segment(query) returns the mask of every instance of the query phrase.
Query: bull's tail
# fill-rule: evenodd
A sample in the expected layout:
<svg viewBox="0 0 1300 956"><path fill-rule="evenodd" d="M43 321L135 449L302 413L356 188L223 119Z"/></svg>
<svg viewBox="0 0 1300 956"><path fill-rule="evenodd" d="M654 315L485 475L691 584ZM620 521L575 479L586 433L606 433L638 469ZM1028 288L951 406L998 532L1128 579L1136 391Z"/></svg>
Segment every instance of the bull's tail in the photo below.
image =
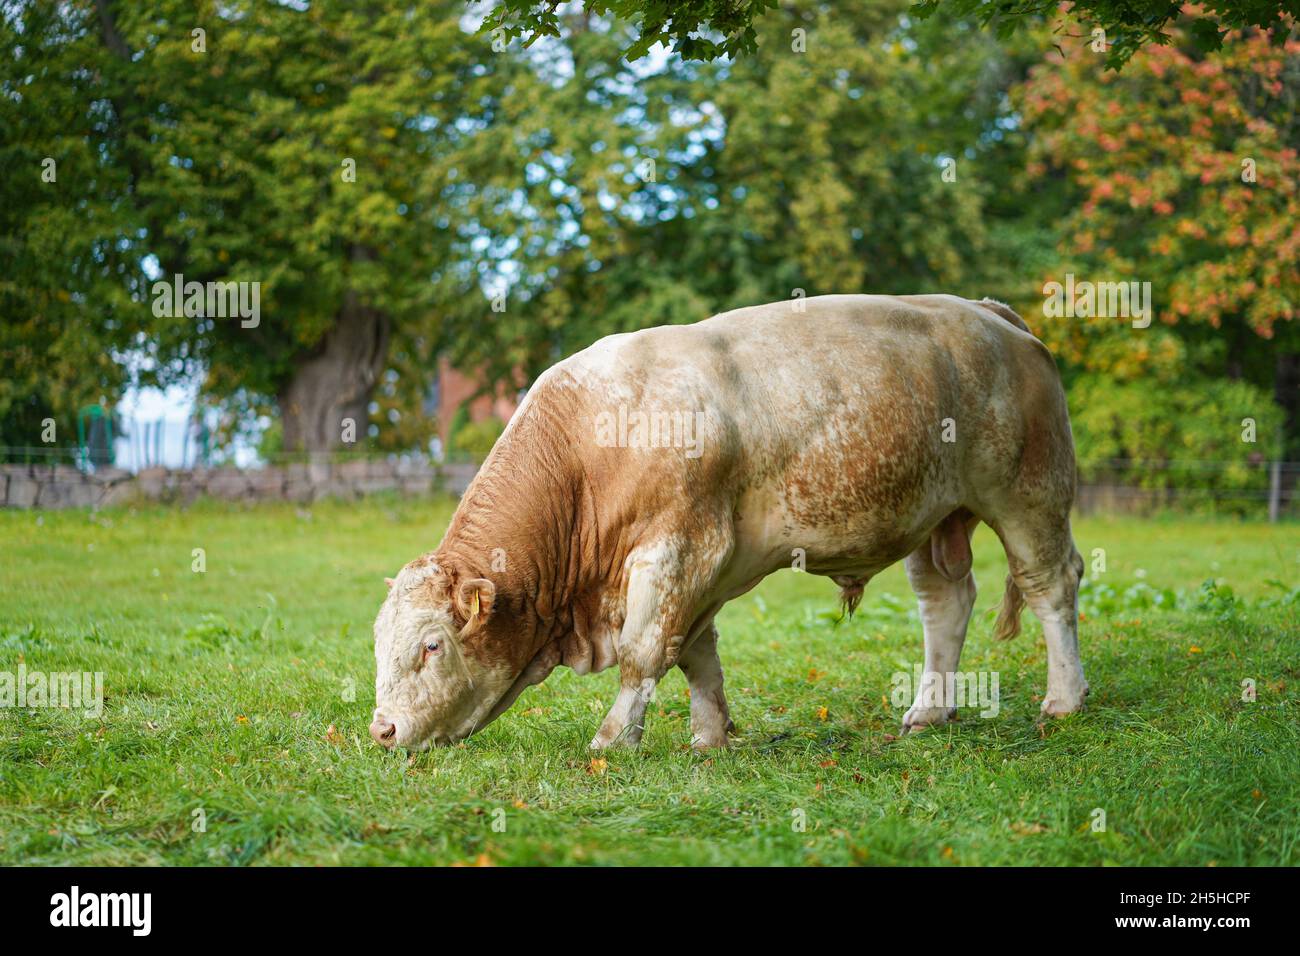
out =
<svg viewBox="0 0 1300 956"><path fill-rule="evenodd" d="M1016 636L1020 630L1020 617L1025 604L1023 595L1015 583L1012 576L1009 572L1006 579L1005 590L1002 603L994 627L994 637L999 640L1008 640Z"/></svg>

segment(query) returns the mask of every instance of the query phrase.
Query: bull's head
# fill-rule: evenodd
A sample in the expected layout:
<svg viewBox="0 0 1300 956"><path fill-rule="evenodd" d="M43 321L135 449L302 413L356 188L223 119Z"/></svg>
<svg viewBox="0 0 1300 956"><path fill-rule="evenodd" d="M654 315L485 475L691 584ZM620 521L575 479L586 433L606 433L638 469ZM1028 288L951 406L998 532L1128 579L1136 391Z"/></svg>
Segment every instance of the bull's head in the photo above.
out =
<svg viewBox="0 0 1300 956"><path fill-rule="evenodd" d="M404 567L395 579L389 581L389 593L378 614L374 627L376 662L376 706L370 732L383 746L422 750L431 744L450 744L465 738L493 719L517 696L508 694L518 675L509 663L492 661L475 643L484 637L496 594L493 582L483 578L460 579L428 556Z"/></svg>

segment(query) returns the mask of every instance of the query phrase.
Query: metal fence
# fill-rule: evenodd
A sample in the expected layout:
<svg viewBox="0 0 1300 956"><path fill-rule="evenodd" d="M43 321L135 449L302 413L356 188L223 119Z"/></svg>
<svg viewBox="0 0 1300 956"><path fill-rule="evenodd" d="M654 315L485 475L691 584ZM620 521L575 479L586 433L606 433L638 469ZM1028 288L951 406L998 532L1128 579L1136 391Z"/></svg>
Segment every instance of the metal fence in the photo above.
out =
<svg viewBox="0 0 1300 956"><path fill-rule="evenodd" d="M1178 459L1081 461L1077 506L1081 512L1207 511L1258 516L1267 515L1270 521L1300 517L1300 509L1297 505L1297 487L1300 483L1300 463L1259 458L1251 461L1226 461Z"/></svg>

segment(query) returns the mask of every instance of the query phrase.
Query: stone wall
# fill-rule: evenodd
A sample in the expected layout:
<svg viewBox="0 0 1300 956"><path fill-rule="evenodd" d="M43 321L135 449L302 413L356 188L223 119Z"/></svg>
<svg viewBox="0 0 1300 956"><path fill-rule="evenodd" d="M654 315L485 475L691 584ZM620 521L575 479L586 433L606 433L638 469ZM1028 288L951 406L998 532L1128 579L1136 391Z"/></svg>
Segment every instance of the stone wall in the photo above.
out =
<svg viewBox="0 0 1300 956"><path fill-rule="evenodd" d="M462 495L477 469L471 464L434 465L417 461L354 461L286 464L246 470L227 467L185 470L150 468L135 474L119 469L101 468L90 474L69 465L27 464L0 465L0 507L44 509L111 506L143 501L189 503L203 497L235 501L290 501L306 503L328 497L350 499L377 492L395 491L407 495L424 495L440 490Z"/></svg>

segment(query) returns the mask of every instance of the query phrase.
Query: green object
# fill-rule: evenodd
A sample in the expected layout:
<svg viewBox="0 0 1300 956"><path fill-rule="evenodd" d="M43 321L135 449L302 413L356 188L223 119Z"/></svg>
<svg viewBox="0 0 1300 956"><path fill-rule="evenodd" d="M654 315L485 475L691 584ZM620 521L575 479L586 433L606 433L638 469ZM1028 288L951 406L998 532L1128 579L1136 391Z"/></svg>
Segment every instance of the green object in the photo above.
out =
<svg viewBox="0 0 1300 956"><path fill-rule="evenodd" d="M475 422L466 422L453 432L451 442L453 451L463 453L473 460L481 463L488 455L505 428L505 423L494 417Z"/></svg>
<svg viewBox="0 0 1300 956"><path fill-rule="evenodd" d="M88 424L97 421L102 422L106 439L102 460L95 461L96 464L112 464L114 460L112 418L99 404L85 406L77 412L78 459L82 467L89 465L95 458L87 438L89 431Z"/></svg>

